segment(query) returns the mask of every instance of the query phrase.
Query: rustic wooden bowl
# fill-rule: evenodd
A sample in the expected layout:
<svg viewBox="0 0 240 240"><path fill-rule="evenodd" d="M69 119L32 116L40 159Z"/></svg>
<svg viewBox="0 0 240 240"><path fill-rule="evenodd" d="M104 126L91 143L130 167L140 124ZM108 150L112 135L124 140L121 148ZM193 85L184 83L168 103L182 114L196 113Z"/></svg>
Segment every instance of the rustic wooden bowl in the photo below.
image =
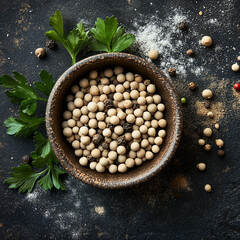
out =
<svg viewBox="0 0 240 240"><path fill-rule="evenodd" d="M91 185L103 188L119 188L131 186L147 180L152 176L160 171L169 162L177 148L179 143L182 129L182 114L180 102L175 89L171 81L154 65L137 56L123 53L107 53L92 56L77 63L64 72L55 85L51 93L47 104L46 113L46 127L51 146L58 159L65 169L75 177L82 181ZM65 98L69 92L72 85L79 82L80 78L87 74L90 70L110 67L119 65L132 72L141 74L145 78L149 79L157 86L157 92L161 95L166 108L164 116L168 123L167 128L167 135L159 153L151 161L145 161L142 165L132 169L125 173L120 173L110 174L106 172L100 173L94 171L89 168L80 166L78 159L74 154L72 146L67 141L63 135L62 124L63 119L62 115L66 105Z"/></svg>

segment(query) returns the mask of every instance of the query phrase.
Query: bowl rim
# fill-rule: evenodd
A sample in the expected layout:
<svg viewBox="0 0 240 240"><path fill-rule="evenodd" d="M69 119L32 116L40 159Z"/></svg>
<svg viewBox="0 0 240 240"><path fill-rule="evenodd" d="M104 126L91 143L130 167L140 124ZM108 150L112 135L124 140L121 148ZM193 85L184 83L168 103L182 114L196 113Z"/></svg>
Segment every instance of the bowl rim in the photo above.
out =
<svg viewBox="0 0 240 240"><path fill-rule="evenodd" d="M109 189L115 189L128 187L144 182L148 180L154 175L164 168L170 161L176 151L180 141L181 137L182 130L183 124L182 107L175 87L170 79L158 68L152 63L147 61L142 58L138 56L126 53L101 53L83 59L75 64L69 68L59 77L54 86L49 96L46 108L45 119L46 128L49 141L52 149L54 153L63 167L73 176L78 179L88 184L102 188ZM150 69L155 71L162 76L164 80L169 86L172 91L173 101L175 105L175 112L174 116L176 116L175 136L170 147L162 158L163 160L161 164L159 162L154 169L154 171L148 172L140 176L136 176L128 180L121 182L121 184L101 182L102 181L94 181L85 176L80 175L76 174L75 170L72 166L68 161L68 159L63 150L61 155L58 148L59 143L54 131L52 129L53 122L52 119L51 114L53 107L52 103L55 96L55 93L69 75L77 69L86 64L86 63L104 60L107 58L117 57L125 59L130 61L130 59L143 65L147 65Z"/></svg>

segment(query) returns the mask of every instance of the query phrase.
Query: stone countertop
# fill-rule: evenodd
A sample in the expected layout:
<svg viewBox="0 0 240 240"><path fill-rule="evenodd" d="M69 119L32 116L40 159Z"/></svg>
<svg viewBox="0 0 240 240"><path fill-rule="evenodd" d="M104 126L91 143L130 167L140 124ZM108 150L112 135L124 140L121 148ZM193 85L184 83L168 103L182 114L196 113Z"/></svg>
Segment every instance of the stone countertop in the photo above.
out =
<svg viewBox="0 0 240 240"><path fill-rule="evenodd" d="M71 60L67 52L58 43L58 50L48 51L46 59L38 59L34 54L35 48L45 46L46 38L43 33L51 29L48 23L49 17L58 9L62 12L66 31L72 29L78 21L82 21L88 29L93 25L97 17L115 15L128 32L134 33L137 37L137 44L127 51L147 59L146 52L152 45L160 50L160 58L154 62L165 73L170 66L176 67L178 75L172 80L178 90L180 97L186 97L188 103L183 106L184 120L184 129L180 145L172 161L164 170L147 182L131 188L118 190L105 190L89 186L68 175L64 181L68 190L64 192L57 191L45 192L38 187L31 194L20 194L15 190L10 190L3 182L13 166L20 164L22 155L28 154L35 148L31 138L19 139L7 135L5 127L1 124L0 131L0 188L1 194L0 217L0 239L126 239L130 240L165 239L240 239L240 216L239 133L240 96L231 86L239 80L240 75L231 71L231 65L236 62L236 57L240 55L240 1L235 0L209 1L167 0L138 1L134 0L122 1L111 0L99 1L55 1L10 1L2 0L0 4L1 23L0 28L0 73L11 74L12 69L23 73L29 82L35 82L41 69L49 71L56 80L71 64ZM208 141L213 147L212 152L206 152L197 145L197 140L202 136L201 131L206 127L212 127L216 121L221 126ZM212 89L214 94L212 109L216 116L213 120L207 118L200 91L206 88ZM10 103L1 88L0 122L17 113L17 106ZM214 143L216 138L224 139L226 156L222 158L217 157L217 148ZM205 49L198 41L205 35L211 36L214 43L213 47ZM177 29L176 23L181 20L187 21L189 29L186 33ZM200 162L205 162L208 169L204 172L197 171L196 164ZM196 52L196 56L190 59L185 53L190 47ZM193 80L198 86L197 91L190 91L187 86ZM213 188L211 193L204 192L204 186L208 182ZM79 54L79 60L94 53ZM44 111L45 105L41 104L40 110ZM199 16L198 11L203 11L203 15Z"/></svg>

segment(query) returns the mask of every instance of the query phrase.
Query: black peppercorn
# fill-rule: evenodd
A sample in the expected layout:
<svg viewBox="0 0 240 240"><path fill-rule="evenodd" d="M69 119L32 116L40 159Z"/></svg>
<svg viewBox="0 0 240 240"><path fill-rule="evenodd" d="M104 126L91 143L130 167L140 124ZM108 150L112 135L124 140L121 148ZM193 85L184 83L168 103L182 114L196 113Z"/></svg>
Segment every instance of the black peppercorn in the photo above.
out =
<svg viewBox="0 0 240 240"><path fill-rule="evenodd" d="M87 158L89 163L90 162L96 161L96 159L91 155L90 154Z"/></svg>
<svg viewBox="0 0 240 240"><path fill-rule="evenodd" d="M113 101L110 99L106 99L104 103L105 104L105 108L108 109L114 108Z"/></svg>
<svg viewBox="0 0 240 240"><path fill-rule="evenodd" d="M107 142L103 142L101 146L105 149L108 149L109 148L109 144Z"/></svg>
<svg viewBox="0 0 240 240"><path fill-rule="evenodd" d="M219 157L223 157L225 153L224 150L220 149L220 151L219 149L217 153Z"/></svg>
<svg viewBox="0 0 240 240"><path fill-rule="evenodd" d="M113 95L115 94L110 93L112 94L108 94L108 98L111 100L113 100Z"/></svg>
<svg viewBox="0 0 240 240"><path fill-rule="evenodd" d="M192 49L190 49L186 51L186 54L189 56L193 57L195 55Z"/></svg>
<svg viewBox="0 0 240 240"><path fill-rule="evenodd" d="M116 78L115 80L114 78L113 83L115 86L119 84L119 83Z"/></svg>
<svg viewBox="0 0 240 240"><path fill-rule="evenodd" d="M194 82L190 82L188 85L188 86L190 90L194 90L196 88L196 84Z"/></svg>
<svg viewBox="0 0 240 240"><path fill-rule="evenodd" d="M104 140L104 137L102 135L98 134L97 134L93 136L92 141L95 145L95 146L99 146Z"/></svg>
<svg viewBox="0 0 240 240"><path fill-rule="evenodd" d="M30 164L32 159L31 158L29 155L24 155L22 158L23 163L26 164Z"/></svg>
<svg viewBox="0 0 240 240"><path fill-rule="evenodd" d="M204 101L204 106L209 109L211 106L211 101L207 100Z"/></svg>
<svg viewBox="0 0 240 240"><path fill-rule="evenodd" d="M124 131L127 132L132 132L133 128L132 124L128 123L124 123L123 126Z"/></svg>
<svg viewBox="0 0 240 240"><path fill-rule="evenodd" d="M114 125L110 123L106 126L112 131L114 130Z"/></svg>
<svg viewBox="0 0 240 240"><path fill-rule="evenodd" d="M46 42L46 47L52 50L56 48L55 42L52 40Z"/></svg>
<svg viewBox="0 0 240 240"><path fill-rule="evenodd" d="M172 67L171 66L168 70L170 76L175 76L176 74L176 69Z"/></svg>
<svg viewBox="0 0 240 240"><path fill-rule="evenodd" d="M117 138L117 145L120 146L121 145L126 146L127 144L127 142L124 136L121 136Z"/></svg>
<svg viewBox="0 0 240 240"><path fill-rule="evenodd" d="M181 30L182 30L186 31L187 29L187 24L185 22L181 22L178 24L178 28Z"/></svg>
<svg viewBox="0 0 240 240"><path fill-rule="evenodd" d="M141 106L137 103L133 103L132 107L133 109L134 110L140 107Z"/></svg>
<svg viewBox="0 0 240 240"><path fill-rule="evenodd" d="M148 79L144 81L144 85L148 86L151 82L150 83L150 79L149 81Z"/></svg>

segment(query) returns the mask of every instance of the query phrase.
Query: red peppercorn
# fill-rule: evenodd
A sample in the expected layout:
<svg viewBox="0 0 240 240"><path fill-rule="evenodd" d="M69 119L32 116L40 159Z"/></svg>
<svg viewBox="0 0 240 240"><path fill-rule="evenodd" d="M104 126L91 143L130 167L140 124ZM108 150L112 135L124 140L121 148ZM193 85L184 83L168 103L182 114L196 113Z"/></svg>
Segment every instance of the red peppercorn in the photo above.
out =
<svg viewBox="0 0 240 240"><path fill-rule="evenodd" d="M239 83L235 83L233 87L235 89L238 91L240 91L240 84Z"/></svg>

